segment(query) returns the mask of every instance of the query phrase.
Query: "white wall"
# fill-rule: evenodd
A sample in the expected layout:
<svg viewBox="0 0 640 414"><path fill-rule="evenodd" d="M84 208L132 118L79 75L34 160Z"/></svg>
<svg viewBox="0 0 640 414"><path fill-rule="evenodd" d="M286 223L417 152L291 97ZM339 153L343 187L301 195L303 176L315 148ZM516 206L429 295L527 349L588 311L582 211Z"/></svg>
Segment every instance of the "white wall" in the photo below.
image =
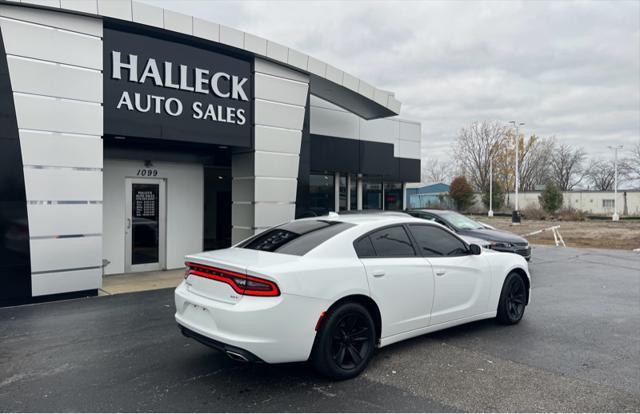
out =
<svg viewBox="0 0 640 414"><path fill-rule="evenodd" d="M101 285L102 215L102 84L102 20L42 10L0 4L0 26L6 51L18 125L24 170L30 236L32 296L36 296L66 292L98 289Z"/></svg>
<svg viewBox="0 0 640 414"><path fill-rule="evenodd" d="M105 274L123 273L125 269L125 178L135 178L139 168L152 168L158 171L157 178L166 179L166 216L167 220L166 235L166 269L174 269L184 267L184 255L202 251L203 243L204 170L202 164L185 164L153 161L153 167L145 167L143 159L139 161L107 159L104 162L104 204L103 258L112 262L105 270Z"/></svg>
<svg viewBox="0 0 640 414"><path fill-rule="evenodd" d="M311 95L310 104L310 132L314 134L331 136L350 139L371 141L394 144L394 157L417 159L421 159L421 123L394 118L387 118L372 120L366 120L316 96Z"/></svg>
<svg viewBox="0 0 640 414"><path fill-rule="evenodd" d="M308 76L301 73L267 61L256 58L255 65L255 86L254 115L255 121L254 150L233 153L232 161L232 242L235 243L267 228L294 219L300 148L308 89Z"/></svg>
<svg viewBox="0 0 640 414"><path fill-rule="evenodd" d="M599 214L608 215L613 214L613 207L603 206L603 200L614 200L614 192L583 191L574 191L570 192L563 192L563 208L572 208L594 214ZM539 208L540 206L538 198L542 192L519 192L518 197L519 210L527 208ZM627 191L627 210L629 215L640 215L640 191ZM624 209L624 191L619 191L617 199L618 207L618 213L623 215ZM515 199L515 193L509 193L508 197L509 201L508 205L508 209L513 208ZM485 208L482 204L481 197L478 193L475 198L476 208Z"/></svg>

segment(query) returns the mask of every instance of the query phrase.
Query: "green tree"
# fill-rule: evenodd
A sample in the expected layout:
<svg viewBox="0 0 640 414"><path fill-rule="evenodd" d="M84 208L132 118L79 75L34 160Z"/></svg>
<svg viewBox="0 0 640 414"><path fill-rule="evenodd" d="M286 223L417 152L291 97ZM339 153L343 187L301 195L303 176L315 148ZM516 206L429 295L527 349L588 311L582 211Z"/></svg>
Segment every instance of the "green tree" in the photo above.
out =
<svg viewBox="0 0 640 414"><path fill-rule="evenodd" d="M473 189L467 180L464 176L459 176L454 178L450 185L449 190L449 195L454 202L458 211L463 211L472 205L474 197Z"/></svg>
<svg viewBox="0 0 640 414"><path fill-rule="evenodd" d="M561 208L563 200L563 195L561 191L555 183L551 182L546 185L544 190L539 197L539 202L544 211L550 214L554 213Z"/></svg>
<svg viewBox="0 0 640 414"><path fill-rule="evenodd" d="M499 210L503 207L504 203L504 197L505 193L502 187L498 182L494 180L492 187L492 210ZM483 190L482 195L482 201L485 206L489 209L489 185L487 184Z"/></svg>

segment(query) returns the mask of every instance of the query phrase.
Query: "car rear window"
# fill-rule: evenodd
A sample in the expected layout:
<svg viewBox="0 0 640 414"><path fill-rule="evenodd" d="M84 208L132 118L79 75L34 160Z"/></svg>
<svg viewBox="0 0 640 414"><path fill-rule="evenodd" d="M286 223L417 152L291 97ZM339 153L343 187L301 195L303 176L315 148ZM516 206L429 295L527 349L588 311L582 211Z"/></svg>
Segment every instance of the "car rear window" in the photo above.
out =
<svg viewBox="0 0 640 414"><path fill-rule="evenodd" d="M302 256L329 239L349 228L354 226L353 224L336 221L324 220L302 220L292 222L270 229L247 240L238 246L242 248Z"/></svg>

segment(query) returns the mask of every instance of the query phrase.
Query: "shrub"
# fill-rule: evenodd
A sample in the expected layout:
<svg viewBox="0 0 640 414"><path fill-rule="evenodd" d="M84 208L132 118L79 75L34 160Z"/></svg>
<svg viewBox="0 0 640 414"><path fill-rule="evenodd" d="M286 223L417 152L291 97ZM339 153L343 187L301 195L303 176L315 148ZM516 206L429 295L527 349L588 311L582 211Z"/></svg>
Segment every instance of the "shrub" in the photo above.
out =
<svg viewBox="0 0 640 414"><path fill-rule="evenodd" d="M449 190L449 195L453 200L455 204L458 211L463 211L470 207L473 203L474 196L473 189L464 176L460 176L454 178L450 185Z"/></svg>
<svg viewBox="0 0 640 414"><path fill-rule="evenodd" d="M583 221L587 220L587 212L573 208L569 207L570 208L564 208L559 210L556 215L559 220L568 221Z"/></svg>
<svg viewBox="0 0 640 414"><path fill-rule="evenodd" d="M563 199L562 193L558 187L553 183L548 183L543 191L539 197L539 202L541 206L546 212L550 214L554 214L557 210L561 208Z"/></svg>
<svg viewBox="0 0 640 414"><path fill-rule="evenodd" d="M499 183L494 180L492 187L492 204L491 208L494 210L499 210L503 207L504 203L504 191ZM482 192L482 203L488 208L490 208L489 203L489 185L487 184Z"/></svg>
<svg viewBox="0 0 640 414"><path fill-rule="evenodd" d="M548 215L545 211L540 208L530 207L528 207L521 210L521 214L523 218L530 220L546 220L546 219Z"/></svg>

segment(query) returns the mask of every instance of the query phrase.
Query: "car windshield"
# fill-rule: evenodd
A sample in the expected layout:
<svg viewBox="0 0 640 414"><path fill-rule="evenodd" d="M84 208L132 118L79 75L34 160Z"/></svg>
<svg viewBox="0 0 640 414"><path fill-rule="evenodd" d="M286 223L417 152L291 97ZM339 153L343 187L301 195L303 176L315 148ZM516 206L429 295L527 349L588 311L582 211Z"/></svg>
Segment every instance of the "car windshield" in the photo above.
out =
<svg viewBox="0 0 640 414"><path fill-rule="evenodd" d="M468 230L483 229L484 227L479 223L461 214L454 212L444 212L439 214L457 229L460 230Z"/></svg>
<svg viewBox="0 0 640 414"><path fill-rule="evenodd" d="M238 246L242 248L302 256L322 243L348 228L354 226L351 224L337 221L321 220L298 220L265 231L247 240Z"/></svg>

